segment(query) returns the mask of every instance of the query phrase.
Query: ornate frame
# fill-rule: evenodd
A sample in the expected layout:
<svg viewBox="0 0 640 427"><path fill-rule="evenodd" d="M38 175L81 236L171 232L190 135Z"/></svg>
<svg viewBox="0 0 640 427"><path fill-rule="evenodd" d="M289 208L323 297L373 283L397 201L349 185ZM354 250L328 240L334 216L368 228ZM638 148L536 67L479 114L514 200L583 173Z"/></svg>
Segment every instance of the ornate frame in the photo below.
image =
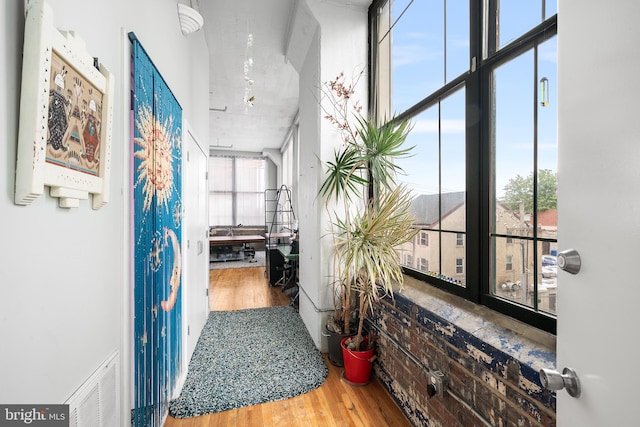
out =
<svg viewBox="0 0 640 427"><path fill-rule="evenodd" d="M26 13L16 172L15 203L21 205L30 204L43 193L45 185L50 187L50 196L58 198L60 208L78 207L81 199L88 199L92 193L92 207L97 210L109 202L109 187L112 129L114 80L112 74L86 51L85 43L73 32L60 32L53 26L53 9L43 0L31 0Z"/></svg>

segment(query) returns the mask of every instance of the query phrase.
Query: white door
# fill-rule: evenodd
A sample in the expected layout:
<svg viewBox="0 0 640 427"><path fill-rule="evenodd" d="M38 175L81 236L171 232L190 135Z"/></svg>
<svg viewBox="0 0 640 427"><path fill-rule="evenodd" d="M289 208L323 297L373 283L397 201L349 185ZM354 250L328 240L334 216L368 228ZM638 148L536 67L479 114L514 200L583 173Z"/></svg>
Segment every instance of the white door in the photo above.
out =
<svg viewBox="0 0 640 427"><path fill-rule="evenodd" d="M185 302L186 332L185 364L188 364L202 329L206 321L209 310L207 293L209 281L208 205L208 189L207 174L208 156L191 132L189 127L185 120L184 127L184 172L183 195L186 248L186 262L184 280L183 298Z"/></svg>
<svg viewBox="0 0 640 427"><path fill-rule="evenodd" d="M640 426L639 398L640 374L640 286L635 268L640 266L640 29L637 20L640 15L640 2L636 1L560 0L558 8L558 123L559 145L558 186L558 242L560 251L574 248L581 257L581 268L577 275L559 271L557 355L558 372L567 367L575 370L581 384L581 396L573 399L564 389L557 392L557 426L562 427Z"/></svg>

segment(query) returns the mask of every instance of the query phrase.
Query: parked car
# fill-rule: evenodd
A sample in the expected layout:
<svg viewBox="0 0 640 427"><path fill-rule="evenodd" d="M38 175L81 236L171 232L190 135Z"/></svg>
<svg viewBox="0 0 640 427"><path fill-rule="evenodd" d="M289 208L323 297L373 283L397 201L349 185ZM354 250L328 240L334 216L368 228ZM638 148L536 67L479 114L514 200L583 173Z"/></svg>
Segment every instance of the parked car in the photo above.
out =
<svg viewBox="0 0 640 427"><path fill-rule="evenodd" d="M557 260L556 256L552 255L542 255L542 278L553 278L557 277Z"/></svg>

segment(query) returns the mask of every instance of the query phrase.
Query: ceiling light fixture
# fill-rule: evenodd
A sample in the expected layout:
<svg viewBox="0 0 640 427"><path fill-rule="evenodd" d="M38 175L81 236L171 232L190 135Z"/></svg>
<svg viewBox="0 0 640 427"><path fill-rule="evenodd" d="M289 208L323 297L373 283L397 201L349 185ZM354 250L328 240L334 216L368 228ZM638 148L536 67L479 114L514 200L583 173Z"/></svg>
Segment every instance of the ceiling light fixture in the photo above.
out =
<svg viewBox="0 0 640 427"><path fill-rule="evenodd" d="M249 32L247 39L246 58L243 65L244 77L245 85L244 96L243 100L245 104L245 112L247 112L249 108L253 107L255 98L251 93L251 87L254 83L254 80L250 76L250 71L254 64L252 55L253 41L253 34Z"/></svg>
<svg viewBox="0 0 640 427"><path fill-rule="evenodd" d="M202 16L198 11L191 7L184 4L178 3L177 7L181 30L184 35L188 35L193 33L201 29L204 23L204 20Z"/></svg>

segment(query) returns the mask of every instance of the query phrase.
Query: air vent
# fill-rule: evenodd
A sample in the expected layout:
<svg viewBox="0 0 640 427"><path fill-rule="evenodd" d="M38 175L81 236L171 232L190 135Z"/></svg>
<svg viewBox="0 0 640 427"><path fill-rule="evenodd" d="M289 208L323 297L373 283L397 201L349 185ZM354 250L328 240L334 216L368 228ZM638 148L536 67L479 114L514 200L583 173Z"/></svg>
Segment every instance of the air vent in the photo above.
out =
<svg viewBox="0 0 640 427"><path fill-rule="evenodd" d="M103 363L73 394L65 403L69 404L70 422L70 427L117 427L119 415L119 383L118 379L119 371L119 352L115 352L112 356Z"/></svg>

